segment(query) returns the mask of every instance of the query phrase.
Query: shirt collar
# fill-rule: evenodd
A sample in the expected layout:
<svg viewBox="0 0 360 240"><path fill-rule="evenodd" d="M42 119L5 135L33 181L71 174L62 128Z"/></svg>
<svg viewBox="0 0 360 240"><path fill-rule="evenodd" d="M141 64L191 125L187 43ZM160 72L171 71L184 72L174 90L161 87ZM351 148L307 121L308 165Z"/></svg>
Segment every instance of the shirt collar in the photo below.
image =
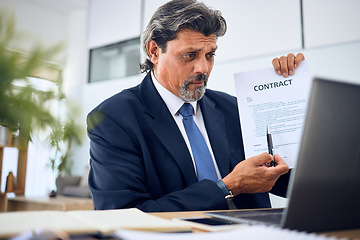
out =
<svg viewBox="0 0 360 240"><path fill-rule="evenodd" d="M173 116L178 114L178 111L185 102L185 101L175 95L168 90L159 83L155 77L152 71L151 72L151 77L155 87L170 111ZM189 102L193 107L194 111L194 115L196 115L198 109L197 105L198 106L197 101L191 101L193 102Z"/></svg>

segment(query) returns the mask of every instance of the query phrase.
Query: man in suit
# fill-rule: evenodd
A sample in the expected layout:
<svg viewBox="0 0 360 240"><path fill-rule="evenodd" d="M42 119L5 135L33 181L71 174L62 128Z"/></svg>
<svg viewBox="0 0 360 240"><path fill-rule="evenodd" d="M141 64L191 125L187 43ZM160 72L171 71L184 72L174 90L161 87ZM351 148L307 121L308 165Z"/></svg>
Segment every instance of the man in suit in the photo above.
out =
<svg viewBox="0 0 360 240"><path fill-rule="evenodd" d="M289 168L279 155L273 156L266 153L245 160L236 98L221 92L206 89L206 84L214 63L217 38L226 33L226 22L219 11L213 10L194 0L174 0L160 7L154 14L141 38L147 59L141 66L142 70L147 73L142 83L135 87L123 91L106 100L94 109L88 116L88 132L90 140L91 167L89 177L89 186L93 196L95 209L111 209L135 207L147 212L162 211L210 210L236 208L262 208L271 207L268 191L285 197L289 175ZM295 56L290 54L273 60L275 71L285 76L292 74L303 58L302 53ZM190 132L185 120L190 117L183 113L183 105L190 109L191 123L197 133ZM268 167L273 159L276 163L276 167ZM202 147L193 147L202 142Z"/></svg>

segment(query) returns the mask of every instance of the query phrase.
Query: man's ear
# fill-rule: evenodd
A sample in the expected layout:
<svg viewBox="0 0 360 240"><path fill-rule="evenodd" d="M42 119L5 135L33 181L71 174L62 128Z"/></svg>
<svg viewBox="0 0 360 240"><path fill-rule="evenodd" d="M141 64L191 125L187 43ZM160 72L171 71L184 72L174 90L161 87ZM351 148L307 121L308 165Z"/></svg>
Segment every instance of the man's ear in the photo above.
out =
<svg viewBox="0 0 360 240"><path fill-rule="evenodd" d="M158 62L159 55L160 51L160 49L157 44L156 44L154 40L149 40L146 45L147 49L150 59L153 64L157 64Z"/></svg>

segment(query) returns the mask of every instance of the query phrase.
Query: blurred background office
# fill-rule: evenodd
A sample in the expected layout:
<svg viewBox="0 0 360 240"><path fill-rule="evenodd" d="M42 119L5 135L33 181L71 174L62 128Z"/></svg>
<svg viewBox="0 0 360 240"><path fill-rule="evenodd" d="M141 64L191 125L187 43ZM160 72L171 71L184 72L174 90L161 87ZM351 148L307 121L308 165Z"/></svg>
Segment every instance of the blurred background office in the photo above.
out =
<svg viewBox="0 0 360 240"><path fill-rule="evenodd" d="M308 62L312 76L318 76L345 81L360 83L360 1L354 0L203 0L206 4L221 11L228 24L228 33L218 40L218 48L214 67L209 83L209 88L220 90L235 95L235 89L233 81L233 73L271 66L271 59L285 54L303 52ZM81 106L77 117L85 132L86 126L86 114L100 102L123 89L137 85L142 79L144 75L139 73L138 64L141 60L139 37L156 8L166 2L165 0L0 0L0 8L15 14L17 29L28 33L44 46L51 45L61 42L66 44L60 56L49 60L61 71L63 81L62 88L67 98ZM49 168L49 152L47 140L37 135L29 145L26 178L25 196L40 196L45 195L55 188L56 173ZM82 144L72 149L72 158L71 175L82 175L89 163L89 141L84 135ZM10 160L17 157L16 149L6 147L3 162L1 188L3 192L7 172L16 172L16 161ZM30 43L24 39L20 44L25 46ZM56 114L62 114L60 109Z"/></svg>

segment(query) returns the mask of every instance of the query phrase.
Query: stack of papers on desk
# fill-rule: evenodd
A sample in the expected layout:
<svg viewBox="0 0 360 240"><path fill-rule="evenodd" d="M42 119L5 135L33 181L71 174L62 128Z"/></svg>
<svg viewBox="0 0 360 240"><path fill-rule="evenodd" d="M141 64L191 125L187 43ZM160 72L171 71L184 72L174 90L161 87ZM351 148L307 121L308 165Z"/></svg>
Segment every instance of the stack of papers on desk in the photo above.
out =
<svg viewBox="0 0 360 240"><path fill-rule="evenodd" d="M88 234L98 234L106 236L112 233L116 230L125 229L153 231L166 232L178 232L191 231L190 228L175 222L147 214L135 208L134 209L85 211L41 211L9 212L0 214L0 238L10 238L28 232L62 231L71 235Z"/></svg>
<svg viewBox="0 0 360 240"><path fill-rule="evenodd" d="M284 239L289 240L334 240L338 238L336 238L300 232L265 226L256 225L252 226L249 226L245 228L240 228L233 230L217 232L195 233L156 233L136 231L132 231L126 230L116 231L114 236L118 239L123 240L194 240L192 239L201 240L238 239L265 240L280 240Z"/></svg>

